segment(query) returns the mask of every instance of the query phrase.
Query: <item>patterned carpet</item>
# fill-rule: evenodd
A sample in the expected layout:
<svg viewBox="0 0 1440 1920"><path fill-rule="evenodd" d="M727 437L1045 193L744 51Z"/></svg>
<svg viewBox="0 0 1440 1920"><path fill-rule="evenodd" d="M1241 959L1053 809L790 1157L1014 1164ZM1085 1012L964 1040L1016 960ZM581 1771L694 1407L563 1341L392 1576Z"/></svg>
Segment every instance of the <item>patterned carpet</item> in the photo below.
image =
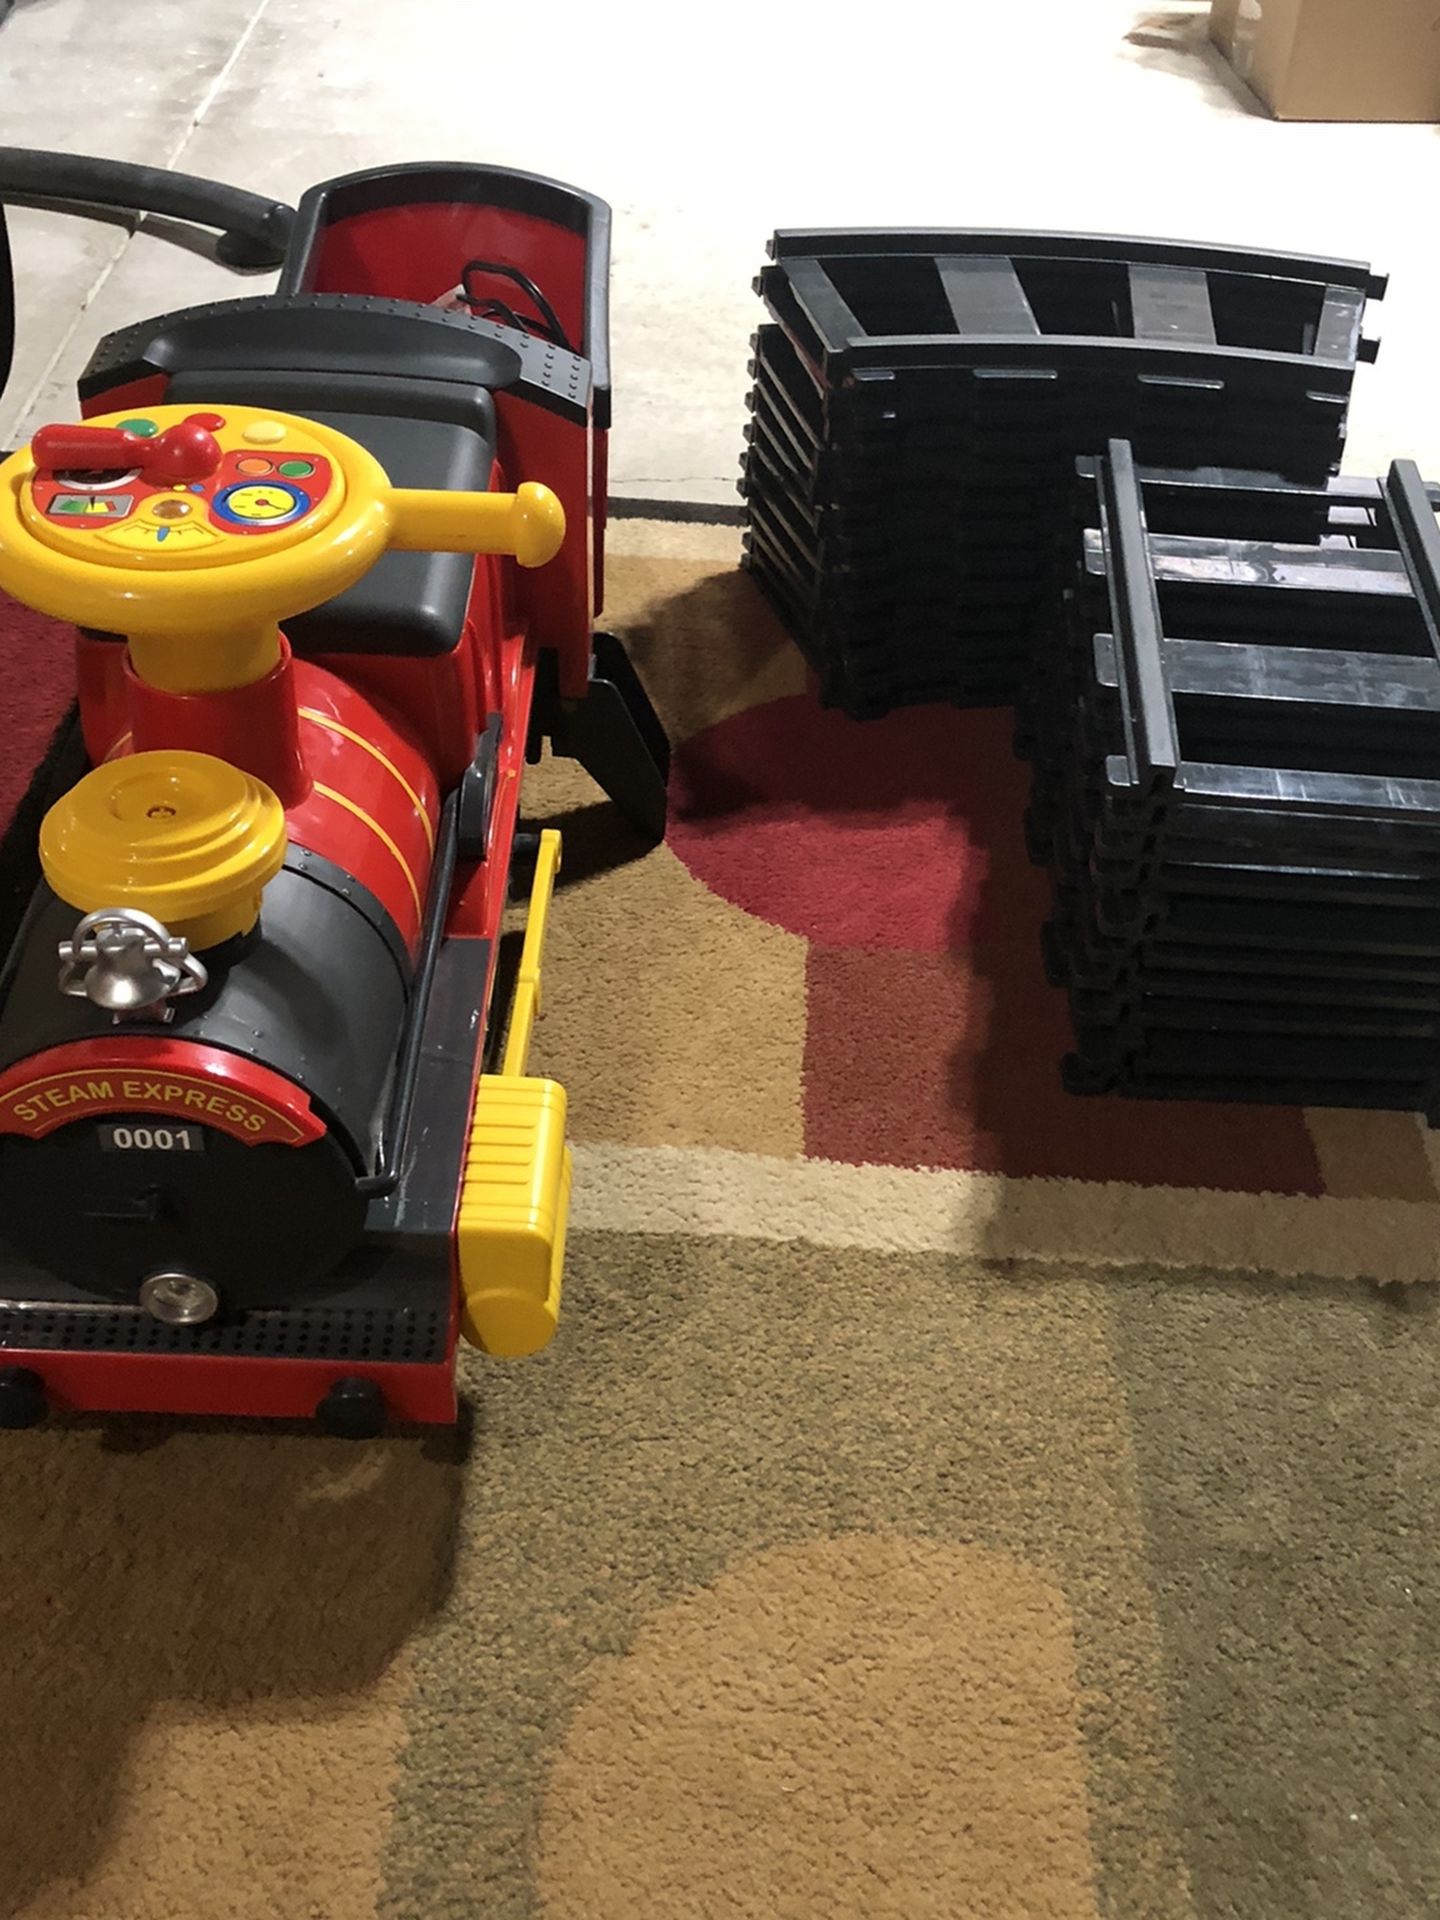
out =
<svg viewBox="0 0 1440 1920"><path fill-rule="evenodd" d="M1065 1017L1036 959L1044 893L1020 846L1024 786L1002 713L917 713L862 728L821 712L721 528L616 525L608 620L626 634L678 740L671 842L642 858L574 768L537 768L529 805L567 828L566 885L553 919L539 1065L567 1080L578 1151L566 1318L553 1350L528 1364L466 1363L466 1447L135 1426L9 1435L0 1548L0 1911L30 1920L1326 1920L1433 1913L1440 1856L1440 1323L1432 1286L1436 1273L1440 1210L1430 1141L1408 1117L1072 1101L1057 1089ZM53 723L53 674L37 673L7 732L31 757ZM14 618L0 636L8 686L55 641ZM0 766L0 817L19 790Z"/></svg>

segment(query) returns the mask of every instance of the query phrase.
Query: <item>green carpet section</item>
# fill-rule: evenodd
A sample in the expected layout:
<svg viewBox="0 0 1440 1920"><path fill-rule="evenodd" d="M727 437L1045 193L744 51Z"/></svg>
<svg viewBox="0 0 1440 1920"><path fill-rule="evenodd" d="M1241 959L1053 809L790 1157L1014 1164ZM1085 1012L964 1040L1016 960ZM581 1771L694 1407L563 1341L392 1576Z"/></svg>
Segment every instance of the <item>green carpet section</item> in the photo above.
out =
<svg viewBox="0 0 1440 1920"><path fill-rule="evenodd" d="M1397 1920L1434 1911L1440 1888L1440 1444L1440 1314L1433 1291L1283 1284L1252 1275L1243 1280L1116 1280L1107 1287L1109 1337L1127 1402L1153 1609L1161 1629L1178 1801L1198 1914L1289 1920Z"/></svg>
<svg viewBox="0 0 1440 1920"><path fill-rule="evenodd" d="M580 1234L571 1249L566 1327L549 1356L488 1375L464 1483L449 1605L420 1635L382 1912L431 1920L680 1914L1188 1914L1156 1640L1123 1398L1112 1366L1105 1287L1073 1274L699 1238ZM852 1666L883 1675L884 1711L866 1715L843 1681ZM817 1719L824 1723L812 1771L795 1759ZM805 1686L816 1662L837 1684Z"/></svg>
<svg viewBox="0 0 1440 1920"><path fill-rule="evenodd" d="M397 1920L843 1915L1337 1917L1420 1915L1440 1881L1440 1664L1436 1646L1437 1308L1428 1294L1121 1272L1109 1275L687 1237L580 1234L573 1249L568 1330L545 1360L489 1375L458 1500L448 1603L420 1628L380 1911Z"/></svg>

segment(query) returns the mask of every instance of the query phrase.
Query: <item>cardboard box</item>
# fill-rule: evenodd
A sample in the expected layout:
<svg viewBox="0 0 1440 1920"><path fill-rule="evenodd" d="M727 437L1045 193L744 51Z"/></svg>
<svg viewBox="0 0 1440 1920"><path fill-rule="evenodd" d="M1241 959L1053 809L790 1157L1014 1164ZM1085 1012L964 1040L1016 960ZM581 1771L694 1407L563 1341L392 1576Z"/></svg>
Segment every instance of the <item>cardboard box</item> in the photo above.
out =
<svg viewBox="0 0 1440 1920"><path fill-rule="evenodd" d="M1440 0L1212 0L1211 36L1237 72L1278 119L1287 120L1440 122Z"/></svg>

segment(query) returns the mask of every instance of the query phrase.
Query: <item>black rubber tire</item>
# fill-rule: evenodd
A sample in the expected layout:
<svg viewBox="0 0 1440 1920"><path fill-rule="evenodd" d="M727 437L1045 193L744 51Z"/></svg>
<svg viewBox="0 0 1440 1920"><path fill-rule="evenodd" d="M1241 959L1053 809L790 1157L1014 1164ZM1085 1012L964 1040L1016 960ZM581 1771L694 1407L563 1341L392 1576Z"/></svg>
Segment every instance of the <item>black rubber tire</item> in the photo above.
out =
<svg viewBox="0 0 1440 1920"><path fill-rule="evenodd" d="M374 1439L384 1430L386 1413L383 1394L373 1381L357 1377L345 1377L333 1384L316 1407L316 1420L324 1431L335 1437L358 1440Z"/></svg>
<svg viewBox="0 0 1440 1920"><path fill-rule="evenodd" d="M46 1418L49 1409L43 1381L39 1374L28 1368L12 1366L0 1369L0 1429L20 1430L36 1426Z"/></svg>

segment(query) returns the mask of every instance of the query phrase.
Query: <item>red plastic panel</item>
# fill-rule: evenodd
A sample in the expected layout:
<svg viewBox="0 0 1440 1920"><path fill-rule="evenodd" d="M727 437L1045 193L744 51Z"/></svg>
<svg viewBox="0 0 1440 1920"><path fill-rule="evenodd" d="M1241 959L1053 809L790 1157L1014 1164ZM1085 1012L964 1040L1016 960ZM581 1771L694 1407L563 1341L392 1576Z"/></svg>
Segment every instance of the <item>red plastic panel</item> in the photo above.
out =
<svg viewBox="0 0 1440 1920"><path fill-rule="evenodd" d="M307 291L319 293L382 293L387 297L432 303L457 286L467 261L478 257L513 265L527 273L549 300L573 348L583 354L588 348L584 333L586 246L584 235L535 216L508 209L462 203L434 202L378 209L339 220L319 233ZM506 299L520 314L530 311L522 291L504 280L488 280L479 289Z"/></svg>
<svg viewBox="0 0 1440 1920"><path fill-rule="evenodd" d="M292 842L327 856L361 881L383 903L412 947L418 941L438 819L440 794L426 758L401 722L335 675L308 662L297 662L295 671L302 749L312 785L307 799L289 811L287 821Z"/></svg>
<svg viewBox="0 0 1440 1920"><path fill-rule="evenodd" d="M593 618L598 620L604 610L604 549L608 512L608 432L596 432L593 437L594 446L591 503L593 554Z"/></svg>
<svg viewBox="0 0 1440 1920"><path fill-rule="evenodd" d="M503 464L512 485L525 481L541 481L560 497L567 515L566 538L559 554L546 566L517 572L516 588L524 621L538 646L558 651L562 692L569 696L583 698L588 685L593 613L592 494L591 451L594 435L587 429L502 391L496 396Z"/></svg>
<svg viewBox="0 0 1440 1920"><path fill-rule="evenodd" d="M75 654L79 709L86 752L96 765L116 752L130 749L126 673L127 655L125 645L117 639L95 639L77 631Z"/></svg>
<svg viewBox="0 0 1440 1920"><path fill-rule="evenodd" d="M130 751L178 750L205 753L226 761L264 782L288 808L305 797L310 778L303 760L296 711L296 676L288 645L281 641L281 661L265 678L241 686L196 695L164 691L138 678L126 657L124 692Z"/></svg>
<svg viewBox="0 0 1440 1920"><path fill-rule="evenodd" d="M338 1380L360 1378L373 1381L382 1391L389 1417L395 1421L435 1425L454 1423L457 1409L453 1350L445 1362L423 1365L196 1355L76 1352L6 1348L4 1364L27 1368L41 1376L51 1407L60 1412L106 1411L301 1419L312 1418L322 1397Z"/></svg>
<svg viewBox="0 0 1440 1920"><path fill-rule="evenodd" d="M88 418L123 409L141 412L148 407L162 403L169 383L168 375L156 374L93 395L79 404L82 417Z"/></svg>

